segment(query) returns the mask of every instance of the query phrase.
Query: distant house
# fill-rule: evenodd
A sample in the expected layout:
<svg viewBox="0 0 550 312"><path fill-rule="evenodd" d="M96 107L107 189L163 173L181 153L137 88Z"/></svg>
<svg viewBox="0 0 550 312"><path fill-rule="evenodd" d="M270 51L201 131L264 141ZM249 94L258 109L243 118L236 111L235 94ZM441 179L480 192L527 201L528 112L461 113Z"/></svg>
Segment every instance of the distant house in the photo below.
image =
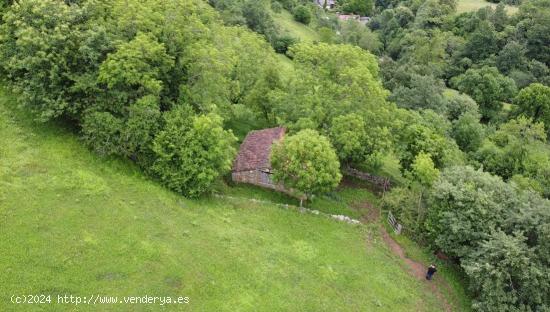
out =
<svg viewBox="0 0 550 312"><path fill-rule="evenodd" d="M270 160L271 148L274 143L283 139L285 133L285 129L281 127L252 131L248 134L241 145L237 156L233 164L232 177L233 182L247 183L264 187L284 192L289 192L280 184L274 183L271 177L272 173L272 169Z"/></svg>
<svg viewBox="0 0 550 312"><path fill-rule="evenodd" d="M332 9L334 8L336 4L336 0L326 0L326 8ZM325 6L325 0L316 0L316 2L320 7L324 8Z"/></svg>

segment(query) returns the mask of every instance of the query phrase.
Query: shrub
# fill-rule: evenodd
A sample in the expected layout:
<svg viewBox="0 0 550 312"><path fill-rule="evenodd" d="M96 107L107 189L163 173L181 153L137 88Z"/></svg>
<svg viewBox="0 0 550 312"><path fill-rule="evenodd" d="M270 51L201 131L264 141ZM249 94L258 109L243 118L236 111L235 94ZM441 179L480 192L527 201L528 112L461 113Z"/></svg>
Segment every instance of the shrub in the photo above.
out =
<svg viewBox="0 0 550 312"><path fill-rule="evenodd" d="M283 8L282 4L276 1L272 1L271 6L272 10L276 13L280 13L283 9Z"/></svg>
<svg viewBox="0 0 550 312"><path fill-rule="evenodd" d="M297 43L297 41L294 37L287 35L283 35L277 37L272 44L274 49L277 53L280 53L284 54L288 51L289 47L296 43Z"/></svg>
<svg viewBox="0 0 550 312"><path fill-rule="evenodd" d="M301 23L308 25L311 21L312 15L310 11L306 6L302 5L295 8L293 14L295 20Z"/></svg>
<svg viewBox="0 0 550 312"><path fill-rule="evenodd" d="M121 132L123 128L123 122L108 112L95 112L86 114L83 120L82 130L83 138L87 145L99 154L104 156L111 155L120 154L122 150L120 146L121 138Z"/></svg>
<svg viewBox="0 0 550 312"><path fill-rule="evenodd" d="M214 114L194 116L189 108L179 107L166 114L165 118L166 122L164 129L155 137L153 144L153 151L156 157L152 170L166 186L186 196L196 197L206 192L217 177L230 170L233 158L236 152L233 146L236 140L231 131L227 131L222 128L222 118Z"/></svg>

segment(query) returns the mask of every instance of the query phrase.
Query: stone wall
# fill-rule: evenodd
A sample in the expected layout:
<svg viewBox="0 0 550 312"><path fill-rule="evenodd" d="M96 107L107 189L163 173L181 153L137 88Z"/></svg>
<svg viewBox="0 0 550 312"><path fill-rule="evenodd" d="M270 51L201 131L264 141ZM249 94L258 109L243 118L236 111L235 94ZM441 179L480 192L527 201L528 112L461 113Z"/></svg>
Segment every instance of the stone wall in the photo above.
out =
<svg viewBox="0 0 550 312"><path fill-rule="evenodd" d="M366 181L371 183L383 191L387 191L391 189L391 183L389 179L388 178L376 176L365 172L360 171L356 169L349 167L348 167L343 170L343 172L351 176L355 177L361 180Z"/></svg>
<svg viewBox="0 0 550 312"><path fill-rule="evenodd" d="M251 184L279 191L289 193L289 191L285 189L282 185L274 183L271 178L271 174L258 170L250 170L248 171L241 171L232 173L232 179L234 182Z"/></svg>

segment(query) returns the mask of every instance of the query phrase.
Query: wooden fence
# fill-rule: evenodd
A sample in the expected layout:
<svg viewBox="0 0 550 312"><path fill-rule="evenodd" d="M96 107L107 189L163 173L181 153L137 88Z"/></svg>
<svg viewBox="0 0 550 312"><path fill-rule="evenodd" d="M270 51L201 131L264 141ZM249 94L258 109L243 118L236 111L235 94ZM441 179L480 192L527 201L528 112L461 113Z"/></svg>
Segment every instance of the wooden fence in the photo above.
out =
<svg viewBox="0 0 550 312"><path fill-rule="evenodd" d="M398 223L396 219L391 212L390 210L388 213L388 222L392 227L397 235L401 234L402 229L402 225Z"/></svg>

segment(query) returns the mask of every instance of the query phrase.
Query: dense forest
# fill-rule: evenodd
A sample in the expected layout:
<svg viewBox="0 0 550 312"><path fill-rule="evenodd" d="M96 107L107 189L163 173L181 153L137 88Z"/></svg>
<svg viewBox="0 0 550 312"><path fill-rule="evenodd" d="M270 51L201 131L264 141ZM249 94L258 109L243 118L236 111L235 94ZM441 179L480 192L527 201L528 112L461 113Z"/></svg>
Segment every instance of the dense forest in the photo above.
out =
<svg viewBox="0 0 550 312"><path fill-rule="evenodd" d="M384 208L392 211L403 224L407 235L445 253L460 265L468 277L476 311L550 311L550 69L550 0L525 0L521 3L506 2L520 7L517 13L509 14L504 4L458 15L455 0L415 0L339 1L337 10L371 16L366 26L354 20L342 21L313 2L290 0L33 0L3 1L0 5L0 72L5 84L19 94L23 106L33 111L40 121L61 120L76 127L86 145L99 154L128 157L152 177L185 196L196 197L210 192L212 184L230 170L239 139L250 130L283 125L290 133L272 155L277 178L310 196L332 190L341 179L340 169L348 166L390 176L395 187L384 197ZM322 38L319 42L304 42L280 32L271 13L282 10L291 11L298 22L315 25ZM397 172L384 171L391 164L397 164ZM301 163L321 164L305 170Z"/></svg>

